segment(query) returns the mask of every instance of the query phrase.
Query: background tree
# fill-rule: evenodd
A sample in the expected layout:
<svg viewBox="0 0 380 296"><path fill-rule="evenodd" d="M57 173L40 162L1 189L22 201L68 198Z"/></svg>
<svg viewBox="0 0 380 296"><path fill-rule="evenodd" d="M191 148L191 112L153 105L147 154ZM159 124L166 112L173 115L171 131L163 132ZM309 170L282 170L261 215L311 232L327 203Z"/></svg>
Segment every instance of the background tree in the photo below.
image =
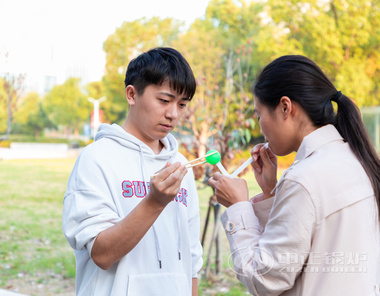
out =
<svg viewBox="0 0 380 296"><path fill-rule="evenodd" d="M6 103L5 99L6 95L2 78L0 78L0 133L6 133L7 127L7 114Z"/></svg>
<svg viewBox="0 0 380 296"><path fill-rule="evenodd" d="M13 117L14 113L17 109L17 105L19 98L20 100L21 93L23 89L23 84L25 76L22 74L17 75L13 75L7 72L0 81L2 83L1 88L4 90L0 94L1 95L0 100L4 100L3 101L2 105L6 107L7 123L6 135L2 138L8 139L12 129Z"/></svg>
<svg viewBox="0 0 380 296"><path fill-rule="evenodd" d="M125 120L128 107L125 97L124 77L129 61L137 55L154 47L161 46L170 46L178 36L182 22L176 21L172 19L161 19L156 17L151 19L147 19L143 18L132 22L125 22L111 35L107 39L104 44L104 50L106 53L106 58L105 75L102 81L104 85L105 94L107 101L103 103L105 118L111 122L120 122Z"/></svg>
<svg viewBox="0 0 380 296"><path fill-rule="evenodd" d="M358 106L379 104L378 80L380 67L379 62L380 31L379 24L380 20L379 1L375 0L370 1L352 0L327 1L317 0L305 2L282 0L268 0L266 8L267 20L272 33L267 35L266 45L271 44L276 50L275 54L301 53L315 61L335 83L336 87L355 100Z"/></svg>
<svg viewBox="0 0 380 296"><path fill-rule="evenodd" d="M18 108L17 112L15 114L15 123L23 125L23 130L28 133L33 132L37 140L45 128L53 128L55 127L49 119L42 107L42 98L35 92L31 92L24 97Z"/></svg>
<svg viewBox="0 0 380 296"><path fill-rule="evenodd" d="M67 135L69 137L74 127L74 135L77 139L79 124L88 118L91 110L91 104L87 101L87 97L82 92L79 83L81 79L75 78L69 78L64 84L53 87L49 93L45 97L42 105L44 110L47 114L52 123L58 126L60 125L66 127Z"/></svg>
<svg viewBox="0 0 380 296"><path fill-rule="evenodd" d="M86 88L86 94L90 97L95 98L93 99L98 99L104 96L105 96L104 86L103 85L101 81L94 81L96 82L92 82L86 85L85 90ZM103 102L102 104L104 104Z"/></svg>
<svg viewBox="0 0 380 296"><path fill-rule="evenodd" d="M252 117L253 105L250 91L252 74L251 70L253 62L252 55L252 41L248 36L257 30L258 22L243 21L243 17L248 18L248 11L255 10L253 5L249 9L243 1L241 6L237 6L231 1L211 1L208 7L205 20L197 20L189 30L173 45L182 51L192 67L197 80L197 93L188 108L188 112L183 122L183 132L188 131L193 137L193 141L185 147L189 153L197 157L205 154L208 149L215 148L221 152L223 165L228 169L231 160L235 158L236 152L240 152L242 147L251 140L251 131L256 126ZM196 178L202 177L204 170L204 166L195 167ZM242 31L246 32L247 36L242 36Z"/></svg>

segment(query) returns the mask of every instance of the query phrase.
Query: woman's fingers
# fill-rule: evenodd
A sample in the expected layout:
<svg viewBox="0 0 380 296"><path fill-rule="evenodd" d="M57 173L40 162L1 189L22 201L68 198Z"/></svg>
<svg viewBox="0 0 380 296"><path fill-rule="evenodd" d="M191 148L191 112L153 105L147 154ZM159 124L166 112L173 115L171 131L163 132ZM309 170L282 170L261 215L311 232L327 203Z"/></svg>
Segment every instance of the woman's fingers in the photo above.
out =
<svg viewBox="0 0 380 296"><path fill-rule="evenodd" d="M224 176L217 172L213 177L208 180L209 185L215 188L215 194L219 203L226 207L228 207L238 202L243 201L248 201L248 190L246 182L244 179L236 178L231 178L227 176Z"/></svg>
<svg viewBox="0 0 380 296"><path fill-rule="evenodd" d="M253 161L251 164L253 168L257 173L261 173L262 171L263 163L261 155L261 150L264 149L265 144L259 144L255 146L254 146L251 151L251 154Z"/></svg>

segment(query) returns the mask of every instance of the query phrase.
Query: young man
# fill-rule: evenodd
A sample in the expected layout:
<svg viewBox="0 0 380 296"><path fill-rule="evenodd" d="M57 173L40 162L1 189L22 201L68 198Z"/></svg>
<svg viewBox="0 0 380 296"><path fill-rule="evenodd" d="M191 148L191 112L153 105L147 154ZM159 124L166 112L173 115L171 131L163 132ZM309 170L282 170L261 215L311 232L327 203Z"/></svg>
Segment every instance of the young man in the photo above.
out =
<svg viewBox="0 0 380 296"><path fill-rule="evenodd" d="M130 62L125 79L126 97L130 107L127 118L123 126L105 124L101 125L94 143L88 146L78 158L70 177L64 199L63 222L64 234L75 252L77 268L76 289L78 295L113 295L117 296L122 295L198 295L197 274L202 266L202 250L199 240L199 207L197 193L192 171L185 168L186 159L178 151L178 143L170 133L174 129L195 92L196 84L191 68L180 53L170 48L156 48L142 54Z"/></svg>

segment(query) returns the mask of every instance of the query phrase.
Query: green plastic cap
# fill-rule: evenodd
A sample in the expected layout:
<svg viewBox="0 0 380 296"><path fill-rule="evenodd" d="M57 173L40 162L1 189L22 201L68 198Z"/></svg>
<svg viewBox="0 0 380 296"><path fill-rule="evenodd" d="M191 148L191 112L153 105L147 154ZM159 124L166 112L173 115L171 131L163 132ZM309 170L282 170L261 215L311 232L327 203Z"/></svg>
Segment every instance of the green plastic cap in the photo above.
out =
<svg viewBox="0 0 380 296"><path fill-rule="evenodd" d="M216 150L211 150L206 153L206 162L212 165L214 165L221 161L221 156L219 152ZM212 153L215 153L211 155L208 155Z"/></svg>

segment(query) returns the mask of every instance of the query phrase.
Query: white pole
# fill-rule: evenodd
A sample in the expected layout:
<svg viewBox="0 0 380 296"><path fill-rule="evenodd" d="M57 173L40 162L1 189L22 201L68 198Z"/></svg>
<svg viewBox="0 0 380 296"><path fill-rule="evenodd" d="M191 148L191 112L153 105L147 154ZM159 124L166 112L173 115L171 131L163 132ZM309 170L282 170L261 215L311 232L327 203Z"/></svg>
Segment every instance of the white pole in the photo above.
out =
<svg viewBox="0 0 380 296"><path fill-rule="evenodd" d="M93 103L94 107L94 119L93 126L94 124L93 131L93 136L95 139L95 136L98 131L100 123L99 118L99 104L108 99L105 97L101 97L100 99L96 100L90 97L88 99L89 102Z"/></svg>

